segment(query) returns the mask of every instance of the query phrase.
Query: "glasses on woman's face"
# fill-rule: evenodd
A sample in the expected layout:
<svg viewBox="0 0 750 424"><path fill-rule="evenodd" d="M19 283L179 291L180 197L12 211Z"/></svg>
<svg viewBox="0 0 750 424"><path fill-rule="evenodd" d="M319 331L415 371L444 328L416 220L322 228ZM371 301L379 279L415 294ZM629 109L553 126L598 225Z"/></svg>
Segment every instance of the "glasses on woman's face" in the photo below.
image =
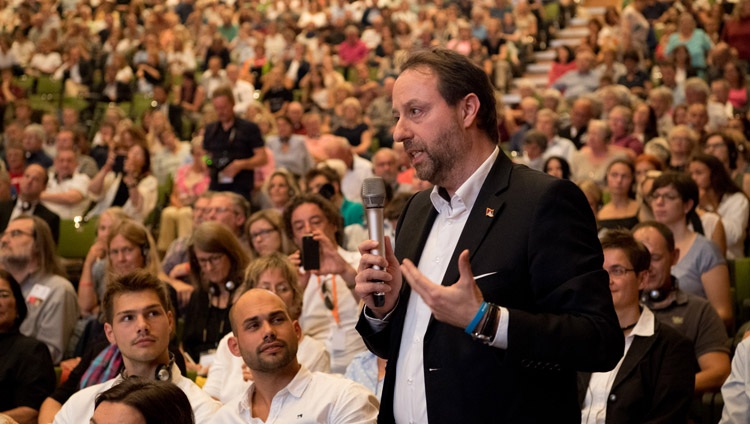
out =
<svg viewBox="0 0 750 424"><path fill-rule="evenodd" d="M615 265L608 269L607 270L610 276L617 277L621 277L625 275L629 272L634 272L634 268L626 268L619 265Z"/></svg>
<svg viewBox="0 0 750 424"><path fill-rule="evenodd" d="M222 254L215 254L210 256L202 257L197 257L198 262L201 267L205 267L210 264L212 267L216 267L223 258L226 255Z"/></svg>
<svg viewBox="0 0 750 424"><path fill-rule="evenodd" d="M264 239L269 235L277 231L275 228L268 228L270 229L257 230L259 231L251 232L250 235L251 239L258 239L256 238Z"/></svg>

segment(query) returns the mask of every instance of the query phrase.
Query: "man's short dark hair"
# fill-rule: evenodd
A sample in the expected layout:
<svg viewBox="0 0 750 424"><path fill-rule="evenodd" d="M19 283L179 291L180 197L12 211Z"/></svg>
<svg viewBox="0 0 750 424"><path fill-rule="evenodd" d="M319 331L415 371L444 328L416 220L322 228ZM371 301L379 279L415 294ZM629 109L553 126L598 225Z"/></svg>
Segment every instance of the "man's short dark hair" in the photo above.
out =
<svg viewBox="0 0 750 424"><path fill-rule="evenodd" d="M473 93L479 98L480 108L477 115L478 121L478 128L484 131L493 142L499 142L499 137L494 89L486 73L465 56L448 49L434 47L416 51L408 57L401 67L402 71L424 67L428 68L436 74L438 78L437 89L448 105L454 106L468 94Z"/></svg>
<svg viewBox="0 0 750 424"><path fill-rule="evenodd" d="M235 102L234 99L234 95L231 87L227 85L218 87L214 90L211 98L212 100L223 96L228 98L228 99L233 106Z"/></svg>
<svg viewBox="0 0 750 424"><path fill-rule="evenodd" d="M635 239L630 231L622 229L607 230L600 240L603 250L610 249L618 249L623 251L628 258L636 274L649 269L650 263L650 253L646 247Z"/></svg>
<svg viewBox="0 0 750 424"><path fill-rule="evenodd" d="M96 396L95 408L99 406L102 402L121 403L134 408L142 414L147 424L190 424L194 423L193 411L187 395L176 385L170 382L143 379L138 377L132 377L126 379Z"/></svg>
<svg viewBox="0 0 750 424"><path fill-rule="evenodd" d="M323 176L329 183L333 184L335 183L340 185L341 181L341 177L339 175L334 169L327 166L318 167L312 168L306 173L303 180L307 183L312 180L319 176Z"/></svg>
<svg viewBox="0 0 750 424"><path fill-rule="evenodd" d="M283 216L286 229L291 238L294 232L291 220L293 212L300 206L307 203L314 204L320 208L327 220L333 224L337 228L336 235L338 243L341 243L340 237L343 230L343 218L335 206L329 201L319 194L315 193L307 193L296 196L291 199L284 212Z"/></svg>
<svg viewBox="0 0 750 424"><path fill-rule="evenodd" d="M143 270L137 270L121 276L113 278L108 284L103 300L105 322L112 324L114 316L114 301L117 296L126 293L133 293L147 291L152 291L157 294L161 305L165 312L172 311L171 302L166 285L155 276L148 272Z"/></svg>
<svg viewBox="0 0 750 424"><path fill-rule="evenodd" d="M632 229L633 233L643 228L652 228L659 232L666 242L668 251L671 253L675 250L675 243L674 236L672 232L665 224L655 221L645 221L635 225Z"/></svg>

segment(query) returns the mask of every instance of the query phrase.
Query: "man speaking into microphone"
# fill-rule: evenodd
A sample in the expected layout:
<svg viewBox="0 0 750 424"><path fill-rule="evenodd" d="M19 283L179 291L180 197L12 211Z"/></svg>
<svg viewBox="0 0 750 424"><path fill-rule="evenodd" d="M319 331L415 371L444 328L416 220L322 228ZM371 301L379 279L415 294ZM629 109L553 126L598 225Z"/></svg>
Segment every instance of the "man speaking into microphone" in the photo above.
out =
<svg viewBox="0 0 750 424"><path fill-rule="evenodd" d="M433 182L434 190L417 193L407 204L398 223L394 255L389 242L363 241L355 291L366 302L357 327L371 351L388 361L378 422L431 423L580 422L575 371L606 371L612 369L623 354L624 340L613 307L594 219L582 193L572 184L514 164L498 149L498 132L493 88L485 73L462 55L437 48L414 52L403 65L393 90L394 140L403 143L419 178ZM376 306L375 293L384 293L382 306ZM370 252L382 249L384 256Z"/></svg>

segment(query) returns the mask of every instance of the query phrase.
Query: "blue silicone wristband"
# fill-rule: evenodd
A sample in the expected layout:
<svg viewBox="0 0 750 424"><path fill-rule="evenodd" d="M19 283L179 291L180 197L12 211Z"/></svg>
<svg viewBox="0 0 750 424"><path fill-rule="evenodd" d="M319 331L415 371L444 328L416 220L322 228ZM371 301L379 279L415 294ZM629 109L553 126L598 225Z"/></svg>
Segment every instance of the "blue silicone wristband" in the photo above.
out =
<svg viewBox="0 0 750 424"><path fill-rule="evenodd" d="M483 301L479 309L469 325L465 328L465 332L470 335L473 334L476 327L486 312L488 308L488 304Z"/></svg>

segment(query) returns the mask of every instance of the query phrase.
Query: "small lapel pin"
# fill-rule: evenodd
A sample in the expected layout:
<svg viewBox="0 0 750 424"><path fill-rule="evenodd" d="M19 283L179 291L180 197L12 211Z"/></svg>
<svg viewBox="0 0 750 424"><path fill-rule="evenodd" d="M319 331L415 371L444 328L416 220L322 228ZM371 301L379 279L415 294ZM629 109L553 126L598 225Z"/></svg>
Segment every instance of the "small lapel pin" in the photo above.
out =
<svg viewBox="0 0 750 424"><path fill-rule="evenodd" d="M493 218L495 213L494 209L490 208L486 208L486 216L492 218Z"/></svg>

